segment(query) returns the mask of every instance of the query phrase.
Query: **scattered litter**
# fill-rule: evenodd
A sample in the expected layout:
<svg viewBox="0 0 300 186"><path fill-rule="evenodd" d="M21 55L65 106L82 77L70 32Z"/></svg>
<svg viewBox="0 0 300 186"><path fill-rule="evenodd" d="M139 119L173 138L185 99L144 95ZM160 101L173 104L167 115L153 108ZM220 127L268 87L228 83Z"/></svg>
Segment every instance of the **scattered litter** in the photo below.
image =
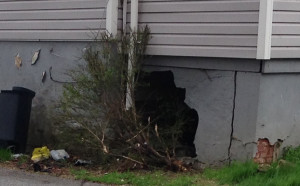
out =
<svg viewBox="0 0 300 186"><path fill-rule="evenodd" d="M24 156L24 154L20 153L22 154L14 154L13 153L12 158L17 159L20 157Z"/></svg>
<svg viewBox="0 0 300 186"><path fill-rule="evenodd" d="M37 64L36 63L38 60L41 49L40 49L38 50L34 53L34 54L32 58L32 62L31 65Z"/></svg>
<svg viewBox="0 0 300 186"><path fill-rule="evenodd" d="M70 157L68 153L64 150L63 149L61 150L51 150L50 153L52 158L57 161L60 160L68 159Z"/></svg>
<svg viewBox="0 0 300 186"><path fill-rule="evenodd" d="M46 79L46 72L45 70L42 74L42 83L44 83Z"/></svg>
<svg viewBox="0 0 300 186"><path fill-rule="evenodd" d="M20 68L22 65L22 60L19 54L19 52L15 57L15 64L18 69L20 69Z"/></svg>
<svg viewBox="0 0 300 186"><path fill-rule="evenodd" d="M37 162L42 161L40 160L48 159L50 157L50 153L49 149L45 146L41 148L35 148L32 154L31 160L36 163Z"/></svg>
<svg viewBox="0 0 300 186"><path fill-rule="evenodd" d="M93 163L90 161L78 159L75 163L75 166L79 166L90 165Z"/></svg>
<svg viewBox="0 0 300 186"><path fill-rule="evenodd" d="M33 166L34 172L46 172L50 173L51 172L51 168L44 165L41 165L37 163L34 163Z"/></svg>

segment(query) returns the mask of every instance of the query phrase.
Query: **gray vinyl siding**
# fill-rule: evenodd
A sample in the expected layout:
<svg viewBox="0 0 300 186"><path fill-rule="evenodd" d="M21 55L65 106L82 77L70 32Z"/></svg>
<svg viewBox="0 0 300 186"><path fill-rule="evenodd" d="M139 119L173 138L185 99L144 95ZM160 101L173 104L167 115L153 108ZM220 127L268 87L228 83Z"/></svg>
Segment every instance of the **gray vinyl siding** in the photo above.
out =
<svg viewBox="0 0 300 186"><path fill-rule="evenodd" d="M300 1L276 0L274 2L273 24L272 35L272 43L271 58L299 58L300 56Z"/></svg>
<svg viewBox="0 0 300 186"><path fill-rule="evenodd" d="M152 37L148 46L147 53L150 55L188 56L219 57L246 58L256 58L257 39L259 15L259 0L228 0L218 1L212 0L208 1L164 0L140 0L139 7L139 26L149 25ZM130 4L128 7L128 16L127 18L128 24L130 19Z"/></svg>
<svg viewBox="0 0 300 186"><path fill-rule="evenodd" d="M18 1L10 0L0 1L0 40L88 40L93 38L97 33L105 30L106 22L105 20L106 16L106 10L107 0L20 0Z"/></svg>

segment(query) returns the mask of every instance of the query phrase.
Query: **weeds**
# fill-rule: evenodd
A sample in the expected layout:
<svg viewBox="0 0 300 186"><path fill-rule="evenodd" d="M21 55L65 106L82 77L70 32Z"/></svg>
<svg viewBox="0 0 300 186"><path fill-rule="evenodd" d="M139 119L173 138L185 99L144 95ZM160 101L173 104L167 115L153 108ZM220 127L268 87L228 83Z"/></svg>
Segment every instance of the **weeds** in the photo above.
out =
<svg viewBox="0 0 300 186"><path fill-rule="evenodd" d="M12 154L10 150L6 149L0 149L0 162L10 161L12 158Z"/></svg>
<svg viewBox="0 0 300 186"><path fill-rule="evenodd" d="M287 147L284 151L284 155L283 155L285 160L295 163L300 163L300 146L296 148Z"/></svg>
<svg viewBox="0 0 300 186"><path fill-rule="evenodd" d="M179 186L202 185L212 185L212 184L203 179L200 174L176 174L168 172L157 171L145 173L141 173L127 172L121 173L115 172L99 176L91 175L88 171L84 170L73 170L72 173L76 179L81 179L83 180L97 182L109 184L123 185L127 184L137 186Z"/></svg>
<svg viewBox="0 0 300 186"><path fill-rule="evenodd" d="M258 171L258 165L253 162L239 163L234 163L231 165L218 170L209 169L204 172L205 177L216 180L221 184L237 185L246 186L293 186L300 185L300 176L300 147L293 149L289 148L284 155L282 160L272 164L269 169L264 172Z"/></svg>

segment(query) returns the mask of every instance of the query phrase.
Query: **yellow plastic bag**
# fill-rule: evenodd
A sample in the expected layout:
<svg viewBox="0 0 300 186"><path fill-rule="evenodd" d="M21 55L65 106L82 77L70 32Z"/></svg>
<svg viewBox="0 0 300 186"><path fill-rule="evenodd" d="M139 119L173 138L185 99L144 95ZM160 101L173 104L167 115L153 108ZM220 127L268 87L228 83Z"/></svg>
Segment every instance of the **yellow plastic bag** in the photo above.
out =
<svg viewBox="0 0 300 186"><path fill-rule="evenodd" d="M32 154L31 160L35 162L38 162L42 160L47 159L50 157L50 153L49 149L45 146L40 148L35 148Z"/></svg>

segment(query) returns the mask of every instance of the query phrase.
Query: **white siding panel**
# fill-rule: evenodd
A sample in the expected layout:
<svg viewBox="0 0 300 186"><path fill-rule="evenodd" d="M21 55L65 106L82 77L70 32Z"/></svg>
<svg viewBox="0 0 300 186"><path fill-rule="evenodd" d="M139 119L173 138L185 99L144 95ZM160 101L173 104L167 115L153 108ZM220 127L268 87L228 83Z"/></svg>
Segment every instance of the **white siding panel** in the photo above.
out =
<svg viewBox="0 0 300 186"><path fill-rule="evenodd" d="M216 47L184 46L167 46L169 45L163 46L164 45L157 46L149 45L147 49L147 54L152 55L156 55L177 56L191 56L212 57L218 57L233 58L231 57L238 58L256 58L256 47Z"/></svg>
<svg viewBox="0 0 300 186"><path fill-rule="evenodd" d="M0 21L0 26L1 30L79 30L86 29L84 30L93 29L100 29L104 27L105 27L105 20L84 20L86 21L78 20L62 20L64 21L58 20L51 21L47 20L49 21Z"/></svg>
<svg viewBox="0 0 300 186"><path fill-rule="evenodd" d="M20 0L18 1L8 0L6 1L0 1L0 40L89 40L93 39L95 33L100 32L105 30L106 22L106 10L107 0ZM118 25L121 27L122 23L120 19Z"/></svg>
<svg viewBox="0 0 300 186"><path fill-rule="evenodd" d="M273 24L272 47L271 58L300 58L300 23L300 1L292 0L294 1L288 0L290 1L284 0L275 0L274 3Z"/></svg>
<svg viewBox="0 0 300 186"><path fill-rule="evenodd" d="M257 11L259 8L259 0L254 0L250 1L245 0L229 1L231 0L218 1L214 0L208 1L194 1L196 0L188 1L181 0L177 1L172 1L162 0L164 1L159 1L155 2L155 1L146 2L140 1L139 10L141 12L148 12L153 13L168 12L172 13L173 12L180 12L178 13L187 12L219 12L250 11Z"/></svg>
<svg viewBox="0 0 300 186"><path fill-rule="evenodd" d="M2 20L6 21L11 20L61 20L88 19L105 19L106 14L106 10L104 8L102 9L83 9L55 10L45 10L25 11L0 11L0 21ZM123 12L119 11L119 15Z"/></svg>
<svg viewBox="0 0 300 186"><path fill-rule="evenodd" d="M25 1L27 0L21 1L12 1L14 0L7 2L0 2L0 11L5 11L10 10L10 11L31 10L48 10L69 9L82 9L101 8L106 7L107 1L109 0L60 0L58 1L54 0L46 1L48 0L30 1Z"/></svg>
<svg viewBox="0 0 300 186"><path fill-rule="evenodd" d="M149 42L150 45L164 45L162 44L171 45L178 45L179 42L181 45L194 46L198 46L200 42L203 46L247 46L256 47L257 45L257 36L255 35L248 36L230 35L222 36L212 35L208 36L200 35L174 35L154 34L156 35L152 35L152 37Z"/></svg>
<svg viewBox="0 0 300 186"><path fill-rule="evenodd" d="M167 13L169 14L163 13L158 13L154 14L150 13L140 13L139 16L139 22L152 23L164 22L169 23L183 23L187 22L188 19L190 23L232 23L236 22L239 23L243 22L252 23L257 23L258 17L258 16L257 12L234 12L236 13L228 12L217 12L219 13L213 12L215 13ZM130 20L130 17L128 15L127 20Z"/></svg>
<svg viewBox="0 0 300 186"><path fill-rule="evenodd" d="M296 12L300 11L300 5L299 7L300 1L294 0L276 0L274 3L274 10L281 11L296 11Z"/></svg>
<svg viewBox="0 0 300 186"><path fill-rule="evenodd" d="M91 38L95 38L97 36L102 32L98 30L45 30L17 30L9 31L1 30L0 32L1 40L7 41L18 41L22 40L25 41L38 41L57 40L61 41L66 40L91 40Z"/></svg>
<svg viewBox="0 0 300 186"><path fill-rule="evenodd" d="M271 52L272 58L300 58L300 47L273 47Z"/></svg>
<svg viewBox="0 0 300 186"><path fill-rule="evenodd" d="M143 27L147 25L150 29L152 39L151 39L148 47L147 54L152 55L194 56L240 58L256 58L256 53L259 13L259 0L209 0L211 1L202 0L140 0L139 7L139 26ZM127 20L130 20L130 6L128 6L128 13Z"/></svg>
<svg viewBox="0 0 300 186"><path fill-rule="evenodd" d="M285 46L293 47L294 46L300 46L300 35L273 35L272 38L272 46L276 47Z"/></svg>
<svg viewBox="0 0 300 186"><path fill-rule="evenodd" d="M146 24L149 26L152 34L186 34L184 35L194 34L198 35L201 34L205 34L209 35L213 34L222 35L230 35L234 34L241 35L255 35L257 34L258 26L257 24L193 24L189 23L177 24L159 23L155 24L150 23ZM145 24L140 24L141 27L145 27L147 25Z"/></svg>

